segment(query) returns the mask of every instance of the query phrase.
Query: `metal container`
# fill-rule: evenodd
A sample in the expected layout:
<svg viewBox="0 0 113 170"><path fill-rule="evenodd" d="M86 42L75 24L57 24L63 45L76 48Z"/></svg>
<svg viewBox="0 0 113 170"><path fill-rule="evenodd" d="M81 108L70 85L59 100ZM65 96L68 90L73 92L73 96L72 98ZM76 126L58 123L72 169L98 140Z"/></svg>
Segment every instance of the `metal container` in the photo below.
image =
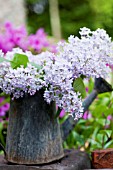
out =
<svg viewBox="0 0 113 170"><path fill-rule="evenodd" d="M64 155L62 144L62 141L60 129L60 125L58 121L59 120L55 118L56 109L56 105L53 101L50 105L45 102L43 96L43 90L39 90L35 95L31 96L27 94L22 98L11 100L10 104L9 121L7 136L6 145L6 158L8 162L10 162L20 164L40 164L52 162L52 161L57 160L63 157Z"/></svg>

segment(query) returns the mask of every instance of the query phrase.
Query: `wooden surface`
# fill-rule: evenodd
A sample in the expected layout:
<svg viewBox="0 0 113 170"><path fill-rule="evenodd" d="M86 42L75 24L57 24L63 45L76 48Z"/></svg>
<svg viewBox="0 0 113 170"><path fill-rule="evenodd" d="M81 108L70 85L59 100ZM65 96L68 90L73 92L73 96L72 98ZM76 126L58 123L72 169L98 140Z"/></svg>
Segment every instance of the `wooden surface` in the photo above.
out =
<svg viewBox="0 0 113 170"><path fill-rule="evenodd" d="M37 165L32 166L24 165L20 165L8 164L8 162L2 157L4 156L0 156L0 170L79 170L90 169L91 167L90 159L89 158L88 154L87 154L84 152L82 152L78 150L64 150L65 156L61 160L54 162L44 165L40 165L36 166Z"/></svg>

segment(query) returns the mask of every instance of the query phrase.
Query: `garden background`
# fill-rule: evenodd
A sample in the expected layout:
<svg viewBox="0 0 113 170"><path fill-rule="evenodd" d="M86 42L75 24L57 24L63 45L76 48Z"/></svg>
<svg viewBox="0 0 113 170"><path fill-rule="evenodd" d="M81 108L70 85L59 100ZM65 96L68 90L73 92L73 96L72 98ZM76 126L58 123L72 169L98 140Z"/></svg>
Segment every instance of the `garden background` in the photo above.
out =
<svg viewBox="0 0 113 170"><path fill-rule="evenodd" d="M79 36L79 31L81 27L87 27L93 30L98 28L102 28L106 30L109 35L113 38L113 0L104 1L106 0L79 0L81 1L73 0L58 0L24 0L25 9L25 15L24 22L17 26L16 23L11 20L11 23L9 22L5 23L1 22L0 29L0 49L6 52L14 47L20 47L24 49L25 47L23 42L26 42L24 38L26 37L31 42L31 46L30 50L34 53L40 53L41 51L50 50L55 52L55 44L60 40L66 40L71 35ZM68 138L64 143L64 148L78 148L81 150L85 150L90 153L92 150L100 148L106 148L113 147L113 92L98 95L96 99L90 107L88 111L84 113L83 118L79 120L74 129L71 133ZM7 131L9 104L10 100L9 96L5 95L1 92L0 105L0 142L5 146L6 135ZM84 81L85 85L86 91L83 96L83 100L90 94L94 86L94 80L90 79L89 81ZM67 117L67 116L63 109L59 117L61 124ZM113 84L113 78L112 73L108 80L111 85ZM6 16L3 21L9 21ZM18 19L20 16L15 14ZM24 24L25 27L20 27ZM43 30L39 28L45 29Z"/></svg>

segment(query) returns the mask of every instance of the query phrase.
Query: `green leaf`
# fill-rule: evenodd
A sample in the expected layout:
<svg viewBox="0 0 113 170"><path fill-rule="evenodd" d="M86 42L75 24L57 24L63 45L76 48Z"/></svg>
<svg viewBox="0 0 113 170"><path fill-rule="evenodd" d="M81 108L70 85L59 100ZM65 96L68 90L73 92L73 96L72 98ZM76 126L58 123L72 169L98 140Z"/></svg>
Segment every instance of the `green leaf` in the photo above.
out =
<svg viewBox="0 0 113 170"><path fill-rule="evenodd" d="M90 139L88 140L90 143L90 150L93 150L102 148L102 144L100 142L93 140L95 139Z"/></svg>
<svg viewBox="0 0 113 170"><path fill-rule="evenodd" d="M61 114L59 113L63 110L62 109L58 107L58 109L56 113L55 118L56 118Z"/></svg>
<svg viewBox="0 0 113 170"><path fill-rule="evenodd" d="M98 106L99 104L108 106L111 101L110 97L110 93L102 93L104 94L99 94L98 97L99 100L97 102Z"/></svg>
<svg viewBox="0 0 113 170"><path fill-rule="evenodd" d="M113 148L113 140L111 140L104 145L104 149L109 148Z"/></svg>
<svg viewBox="0 0 113 170"><path fill-rule="evenodd" d="M13 60L11 62L10 60L11 66L14 70L15 69L18 67L20 67L22 64L24 67L24 69L27 65L27 64L29 61L27 56L23 54L15 53L14 56Z"/></svg>
<svg viewBox="0 0 113 170"><path fill-rule="evenodd" d="M111 124L110 123L110 121L106 119L102 118L98 118L100 119L96 119L96 122L103 126Z"/></svg>
<svg viewBox="0 0 113 170"><path fill-rule="evenodd" d="M3 136L2 132L3 128L3 124L1 122L0 124L0 140L3 145L5 145L4 137Z"/></svg>
<svg viewBox="0 0 113 170"><path fill-rule="evenodd" d="M88 89L89 93L91 93L94 87L94 82L92 78L89 79L89 84Z"/></svg>
<svg viewBox="0 0 113 170"><path fill-rule="evenodd" d="M113 108L108 108L104 113L105 116L107 116L113 113Z"/></svg>
<svg viewBox="0 0 113 170"><path fill-rule="evenodd" d="M92 111L92 115L97 118L103 117L102 116L102 114L106 113L108 111L108 107L105 105L103 105L99 104L101 105L96 105L96 106Z"/></svg>
<svg viewBox="0 0 113 170"><path fill-rule="evenodd" d="M102 146L99 142L95 142L95 144L92 144L90 148L91 148L91 150L101 149L102 147Z"/></svg>
<svg viewBox="0 0 113 170"><path fill-rule="evenodd" d="M65 149L69 149L69 147L67 143L65 142L67 141L64 141L63 146Z"/></svg>
<svg viewBox="0 0 113 170"><path fill-rule="evenodd" d="M3 100L0 104L0 106L2 106L6 103L9 103L10 101L10 96L9 96Z"/></svg>
<svg viewBox="0 0 113 170"><path fill-rule="evenodd" d="M43 67L35 63L31 62L30 63L31 65L35 67L39 70Z"/></svg>
<svg viewBox="0 0 113 170"><path fill-rule="evenodd" d="M102 144L104 142L105 143L108 139L108 137L106 135L102 134L99 133L99 135L98 133L96 138L98 142Z"/></svg>
<svg viewBox="0 0 113 170"><path fill-rule="evenodd" d="M74 137L74 143L76 138L76 141L80 143L82 145L86 144L85 143L85 142L82 136L76 132L74 131L72 131L73 139Z"/></svg>
<svg viewBox="0 0 113 170"><path fill-rule="evenodd" d="M85 124L87 120L83 119L80 119L77 123L77 125Z"/></svg>
<svg viewBox="0 0 113 170"><path fill-rule="evenodd" d="M90 125L89 127L88 125L84 127L86 127L86 131L85 129L82 133L83 136L84 134L84 138L87 139L91 136L94 130L94 127Z"/></svg>
<svg viewBox="0 0 113 170"><path fill-rule="evenodd" d="M79 91L80 92L82 97L84 98L86 95L86 93L85 86L81 77L76 79L75 78L73 85L74 90L77 92Z"/></svg>
<svg viewBox="0 0 113 170"><path fill-rule="evenodd" d="M112 130L100 130L99 133L109 136L107 137L110 138L112 133Z"/></svg>
<svg viewBox="0 0 113 170"><path fill-rule="evenodd" d="M94 128L94 132L92 134L92 139L96 140L95 139L96 137L100 128L99 126L95 126L97 127L93 126Z"/></svg>

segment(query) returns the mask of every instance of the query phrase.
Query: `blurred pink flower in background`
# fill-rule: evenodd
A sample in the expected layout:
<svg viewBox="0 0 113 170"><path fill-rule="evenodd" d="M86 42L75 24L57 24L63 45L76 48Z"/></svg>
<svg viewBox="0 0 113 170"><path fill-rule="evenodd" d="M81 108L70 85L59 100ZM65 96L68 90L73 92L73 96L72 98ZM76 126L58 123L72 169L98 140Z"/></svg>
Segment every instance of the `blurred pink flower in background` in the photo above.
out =
<svg viewBox="0 0 113 170"><path fill-rule="evenodd" d="M37 30L36 34L32 34L28 37L29 45L30 47L39 52L41 52L42 49L48 47L49 45L49 44L46 33L45 33L43 28L39 28L41 29Z"/></svg>
<svg viewBox="0 0 113 170"><path fill-rule="evenodd" d="M65 110L63 108L62 111L60 113L59 117L62 118L65 116Z"/></svg>
<svg viewBox="0 0 113 170"><path fill-rule="evenodd" d="M92 117L91 113L88 112L90 111L86 111L83 115L83 117L82 118L86 120L86 119L90 119Z"/></svg>
<svg viewBox="0 0 113 170"><path fill-rule="evenodd" d="M4 112L5 110L5 112L9 110L10 104L8 103L6 103L1 107Z"/></svg>
<svg viewBox="0 0 113 170"><path fill-rule="evenodd" d="M112 120L113 119L112 115L108 115L107 118L107 120Z"/></svg>
<svg viewBox="0 0 113 170"><path fill-rule="evenodd" d="M0 119L1 119L5 116L7 111L9 110L10 106L10 104L8 103L3 103L2 105L2 102L6 99L4 97L0 97Z"/></svg>
<svg viewBox="0 0 113 170"><path fill-rule="evenodd" d="M14 27L11 22L7 22L3 25L0 25L0 49L5 53L12 50L12 48L19 47L23 49L24 51L27 50L33 50L38 53L39 53L45 50L46 49L53 52L56 52L56 46L53 40L51 43L50 37L49 39L43 28L38 29L36 33L28 35L26 28L24 26L18 27Z"/></svg>

